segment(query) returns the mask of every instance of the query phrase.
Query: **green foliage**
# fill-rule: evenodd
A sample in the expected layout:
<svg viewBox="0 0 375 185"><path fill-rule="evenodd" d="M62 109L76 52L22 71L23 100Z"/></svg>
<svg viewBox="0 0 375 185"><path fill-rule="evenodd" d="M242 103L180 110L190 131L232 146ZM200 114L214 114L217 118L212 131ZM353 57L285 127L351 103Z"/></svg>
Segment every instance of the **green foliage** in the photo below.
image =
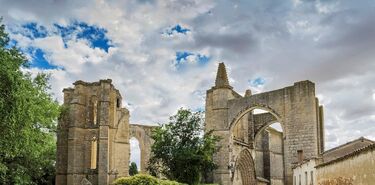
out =
<svg viewBox="0 0 375 185"><path fill-rule="evenodd" d="M137 175L129 177L123 177L118 179L113 182L113 185L183 185L183 184L173 181L165 180L161 180L149 175L141 174L137 174Z"/></svg>
<svg viewBox="0 0 375 185"><path fill-rule="evenodd" d="M23 72L21 68L27 68L27 63L26 59L16 47L8 48L9 39L5 31L5 26L1 24L0 29L0 134L0 184L52 184L54 179L55 148L55 137L56 121L59 114L59 107L58 103L54 101L48 92L49 88L48 83L48 75L44 74L38 74L34 78L28 73Z"/></svg>
<svg viewBox="0 0 375 185"><path fill-rule="evenodd" d="M149 164L148 169L152 175L157 175L161 174L170 179L189 184L197 184L201 181L202 175L206 174L216 168L216 164L213 161L213 154L217 151L216 144L219 139L217 136L213 136L211 132L204 133L203 131L204 121L202 112L196 112L194 113L189 110L183 109L179 109L177 114L170 117L170 122L153 130L151 138L155 141L152 147L152 155Z"/></svg>
<svg viewBox="0 0 375 185"><path fill-rule="evenodd" d="M160 185L185 185L183 184L175 181L167 180L160 180Z"/></svg>
<svg viewBox="0 0 375 185"><path fill-rule="evenodd" d="M134 176L134 175L138 174L138 170L137 166L135 162L131 162L130 166L129 167L129 174L130 176Z"/></svg>

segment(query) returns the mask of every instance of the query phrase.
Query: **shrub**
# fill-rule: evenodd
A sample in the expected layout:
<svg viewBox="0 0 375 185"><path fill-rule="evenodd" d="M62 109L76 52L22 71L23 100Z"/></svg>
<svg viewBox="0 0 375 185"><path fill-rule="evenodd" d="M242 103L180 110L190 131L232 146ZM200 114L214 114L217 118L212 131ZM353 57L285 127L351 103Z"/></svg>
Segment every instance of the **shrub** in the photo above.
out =
<svg viewBox="0 0 375 185"><path fill-rule="evenodd" d="M176 182L177 181L164 180L160 180L160 185L184 185L184 184Z"/></svg>
<svg viewBox="0 0 375 185"><path fill-rule="evenodd" d="M137 175L129 177L123 177L118 179L113 182L113 185L185 185L175 181L165 180L161 180L149 175L141 174L137 174Z"/></svg>

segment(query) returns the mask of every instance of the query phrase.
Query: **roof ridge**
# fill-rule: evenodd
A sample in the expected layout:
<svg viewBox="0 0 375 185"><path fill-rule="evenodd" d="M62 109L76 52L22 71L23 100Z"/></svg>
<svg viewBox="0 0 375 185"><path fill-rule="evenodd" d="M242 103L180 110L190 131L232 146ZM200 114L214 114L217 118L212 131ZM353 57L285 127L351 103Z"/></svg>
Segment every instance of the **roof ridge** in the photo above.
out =
<svg viewBox="0 0 375 185"><path fill-rule="evenodd" d="M357 141L364 140L368 141L374 144L375 142L375 141L373 141L364 137L365 136L362 136L358 138L351 141L345 143L341 145L339 145L335 147L330 149L323 152L323 154L333 151L337 149L348 145Z"/></svg>
<svg viewBox="0 0 375 185"><path fill-rule="evenodd" d="M328 165L336 162L341 161L347 158L363 152L365 152L369 150L374 150L375 148L375 143L368 145L353 151L345 155L330 161L326 162L323 163L316 166L316 167L320 167Z"/></svg>

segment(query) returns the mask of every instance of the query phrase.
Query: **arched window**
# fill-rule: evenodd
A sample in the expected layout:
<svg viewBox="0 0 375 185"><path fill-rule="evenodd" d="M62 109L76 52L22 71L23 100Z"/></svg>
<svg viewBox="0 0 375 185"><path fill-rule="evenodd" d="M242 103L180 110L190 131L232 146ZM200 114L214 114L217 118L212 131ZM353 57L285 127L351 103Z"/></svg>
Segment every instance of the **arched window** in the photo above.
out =
<svg viewBox="0 0 375 185"><path fill-rule="evenodd" d="M92 98L92 115L93 113L92 119L93 119L92 121L95 126L97 123L97 105L98 103L97 98L98 97L94 96Z"/></svg>
<svg viewBox="0 0 375 185"><path fill-rule="evenodd" d="M96 169L97 163L97 141L96 137L93 137L91 141L91 162L90 169Z"/></svg>
<svg viewBox="0 0 375 185"><path fill-rule="evenodd" d="M119 108L121 107L121 102L120 98L117 98L116 101L116 107Z"/></svg>
<svg viewBox="0 0 375 185"><path fill-rule="evenodd" d="M138 140L134 137L133 136L130 140L130 161L128 162L134 162L138 165L137 166L139 172L141 168L141 155L140 144Z"/></svg>

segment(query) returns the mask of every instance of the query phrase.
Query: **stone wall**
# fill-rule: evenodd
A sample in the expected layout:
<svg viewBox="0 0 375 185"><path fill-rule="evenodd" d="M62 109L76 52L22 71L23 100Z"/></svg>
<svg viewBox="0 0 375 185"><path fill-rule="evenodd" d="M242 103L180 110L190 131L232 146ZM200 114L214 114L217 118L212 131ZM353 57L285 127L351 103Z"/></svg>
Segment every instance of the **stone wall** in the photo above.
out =
<svg viewBox="0 0 375 185"><path fill-rule="evenodd" d="M287 185L292 185L292 164L298 161L297 151L301 150L306 157L317 157L323 149L324 140L323 131L323 115L317 99L315 96L315 84L309 81L304 81L293 83L295 85L272 91L255 94L247 93L243 97L233 90L229 83L224 64L220 63L218 69L215 84L212 88L207 91L206 100L206 131L213 130L215 134L222 138L218 144L220 151L213 157L219 168L213 172L214 182L227 185L231 184L231 178L230 167L233 163L233 159L237 158L240 150L238 144L251 150L254 155L259 151L253 151L254 140L257 134L270 124L270 122L259 122L259 120L268 120L273 122L277 121L283 126L285 139L283 142L284 178ZM244 118L257 108L265 110L270 112L260 117L252 116ZM240 130L248 128L247 133ZM275 160L280 156L274 155ZM246 136L243 134L248 134L246 143ZM263 163L268 162L263 159ZM248 125L246 128L246 119Z"/></svg>
<svg viewBox="0 0 375 185"><path fill-rule="evenodd" d="M143 173L147 173L147 170L148 162L151 156L151 147L153 143L153 141L150 136L151 136L151 132L154 127L155 129L155 126L142 125L136 124L130 124L130 138L134 137L138 140L141 154L140 159L141 159L140 164L141 165L139 171Z"/></svg>
<svg viewBox="0 0 375 185"><path fill-rule="evenodd" d="M285 153L285 167L287 184L292 184L292 163L297 162L297 151L302 149L306 157L318 157L320 145L319 147L318 136L320 132L318 127L319 121L316 105L315 90L314 84L308 81L296 82L293 86L277 90L253 95L249 97L238 98L232 99L228 101L228 116L229 126L235 125L241 115L255 107L267 110L276 117L283 126L286 139L284 143Z"/></svg>
<svg viewBox="0 0 375 185"><path fill-rule="evenodd" d="M98 82L89 83L81 81L74 82L74 88L68 88L63 90L64 94L64 110L58 124L57 139L56 184L62 184L77 185L88 181L92 184L108 184L113 181L116 177L124 176L128 176L129 152L129 111L121 106L122 98L118 90L114 88L110 80L101 80Z"/></svg>
<svg viewBox="0 0 375 185"><path fill-rule="evenodd" d="M74 88L67 88L63 90L64 94L64 110L58 123L57 138L56 185L76 185L89 182L94 185L104 185L109 184L118 177L129 176L129 169L130 147L129 141L130 137L136 137L140 143L141 153L141 171L144 172L151 154L151 149L152 141L150 137L152 126L129 124L129 111L121 106L122 97L118 90L112 85L112 81L108 79L90 83L81 81L74 82Z"/></svg>
<svg viewBox="0 0 375 185"><path fill-rule="evenodd" d="M375 180L375 144L374 144L358 150L354 152L347 155L326 163L321 164L316 167L317 171L317 180L319 185L367 185L374 184Z"/></svg>
<svg viewBox="0 0 375 185"><path fill-rule="evenodd" d="M283 185L284 183L284 169L283 140L283 133L276 130L272 128L268 128L267 130L269 135L269 146L270 174L270 179L271 185Z"/></svg>

